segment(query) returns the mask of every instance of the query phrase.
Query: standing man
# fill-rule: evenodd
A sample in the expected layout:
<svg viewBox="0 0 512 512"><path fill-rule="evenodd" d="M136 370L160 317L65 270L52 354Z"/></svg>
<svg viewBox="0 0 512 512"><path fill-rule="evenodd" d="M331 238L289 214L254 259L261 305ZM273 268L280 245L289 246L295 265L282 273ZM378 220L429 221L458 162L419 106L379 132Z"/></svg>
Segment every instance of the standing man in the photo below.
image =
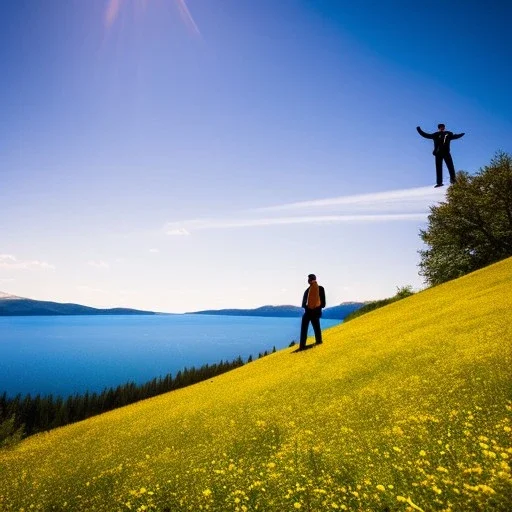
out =
<svg viewBox="0 0 512 512"><path fill-rule="evenodd" d="M418 126L416 129L421 136L425 138L434 140L434 148L433 155L435 156L436 168L436 179L437 177L435 188L443 186L443 178L442 165L444 160L449 171L451 184L456 182L455 170L452 158L450 152L450 141L461 138L465 133L455 134L449 131L445 131L445 124L438 124L438 131L431 134L425 132Z"/></svg>
<svg viewBox="0 0 512 512"><path fill-rule="evenodd" d="M299 350L304 350L306 347L306 343L309 324L311 321L315 335L315 345L318 345L322 343L322 337L320 323L320 318L322 315L322 308L326 307L325 293L324 288L318 285L315 274L310 274L308 277L309 288L305 292L303 297L302 306L305 311L302 318L300 339Z"/></svg>

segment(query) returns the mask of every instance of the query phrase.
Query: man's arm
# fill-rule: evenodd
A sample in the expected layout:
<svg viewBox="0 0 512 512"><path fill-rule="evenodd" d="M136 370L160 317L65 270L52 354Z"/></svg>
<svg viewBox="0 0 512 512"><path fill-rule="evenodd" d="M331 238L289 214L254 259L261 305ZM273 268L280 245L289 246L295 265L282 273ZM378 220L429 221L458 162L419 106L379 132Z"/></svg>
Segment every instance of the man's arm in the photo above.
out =
<svg viewBox="0 0 512 512"><path fill-rule="evenodd" d="M309 289L307 289L304 294L303 296L302 307L303 308L305 309L307 306L307 301L308 293Z"/></svg>
<svg viewBox="0 0 512 512"><path fill-rule="evenodd" d="M324 288L320 286L319 288L319 292L321 303L321 308L325 308L326 307L326 303L325 292Z"/></svg>
<svg viewBox="0 0 512 512"><path fill-rule="evenodd" d="M453 134L451 138L453 140L458 139L464 136L465 134L466 133L462 133L458 134Z"/></svg>
<svg viewBox="0 0 512 512"><path fill-rule="evenodd" d="M425 132L418 126L416 128L419 134L423 137L428 139L432 139L434 138L434 134L430 134Z"/></svg>

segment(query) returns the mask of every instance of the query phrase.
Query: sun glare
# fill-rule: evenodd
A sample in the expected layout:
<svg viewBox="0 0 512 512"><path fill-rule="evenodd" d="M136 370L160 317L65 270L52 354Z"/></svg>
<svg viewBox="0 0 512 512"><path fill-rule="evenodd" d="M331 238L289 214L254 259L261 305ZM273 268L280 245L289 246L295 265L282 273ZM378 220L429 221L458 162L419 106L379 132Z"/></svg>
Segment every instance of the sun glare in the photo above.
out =
<svg viewBox="0 0 512 512"><path fill-rule="evenodd" d="M123 7L127 3L132 3L144 10L150 1L151 0L108 0L104 14L104 22L107 29L111 28L115 23ZM186 0L175 0L176 5L183 21L188 30L195 36L200 36L201 34L199 29L193 18L193 17L187 5Z"/></svg>

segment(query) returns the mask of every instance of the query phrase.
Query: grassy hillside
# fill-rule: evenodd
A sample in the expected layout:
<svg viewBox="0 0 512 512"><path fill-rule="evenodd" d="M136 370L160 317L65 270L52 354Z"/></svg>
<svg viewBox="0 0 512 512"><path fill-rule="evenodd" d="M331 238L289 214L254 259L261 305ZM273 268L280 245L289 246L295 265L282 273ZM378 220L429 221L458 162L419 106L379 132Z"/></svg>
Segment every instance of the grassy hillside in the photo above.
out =
<svg viewBox="0 0 512 512"><path fill-rule="evenodd" d="M324 345L298 354L286 349L214 379L25 440L13 450L0 452L0 510L88 510L111 511L143 510L288 511L301 510L434 511L512 510L512 258L460 279L420 293L325 332Z"/></svg>

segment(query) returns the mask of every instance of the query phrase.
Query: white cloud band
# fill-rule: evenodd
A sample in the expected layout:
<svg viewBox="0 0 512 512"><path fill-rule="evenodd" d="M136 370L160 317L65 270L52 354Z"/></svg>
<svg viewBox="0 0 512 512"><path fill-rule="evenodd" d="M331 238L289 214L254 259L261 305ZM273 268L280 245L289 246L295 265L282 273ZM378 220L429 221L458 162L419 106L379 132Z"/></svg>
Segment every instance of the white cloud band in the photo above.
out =
<svg viewBox="0 0 512 512"><path fill-rule="evenodd" d="M102 269L106 269L110 268L110 266L107 262L100 260L96 261L94 260L90 260L86 263L90 266L96 268Z"/></svg>
<svg viewBox="0 0 512 512"><path fill-rule="evenodd" d="M444 192L431 187L421 187L419 188L414 188L380 192L374 193L353 195L290 203L275 206L259 208L254 211L267 211L300 210L325 209L349 207L353 210L355 208L369 210L387 210L391 209L400 210L422 207L427 206L434 201L440 199Z"/></svg>
<svg viewBox="0 0 512 512"><path fill-rule="evenodd" d="M0 268L9 269L31 269L54 270L55 266L43 261L37 260L21 260L17 259L14 255L8 254L0 254Z"/></svg>
<svg viewBox="0 0 512 512"><path fill-rule="evenodd" d="M226 217L216 218L194 219L167 223L164 228L165 233L169 235L188 235L195 230L217 229L305 224L332 224L336 223L418 221L426 221L430 205L444 198L444 192L428 187L407 189L330 198L284 204L275 206L258 208ZM288 212L288 216L274 215L284 212Z"/></svg>

